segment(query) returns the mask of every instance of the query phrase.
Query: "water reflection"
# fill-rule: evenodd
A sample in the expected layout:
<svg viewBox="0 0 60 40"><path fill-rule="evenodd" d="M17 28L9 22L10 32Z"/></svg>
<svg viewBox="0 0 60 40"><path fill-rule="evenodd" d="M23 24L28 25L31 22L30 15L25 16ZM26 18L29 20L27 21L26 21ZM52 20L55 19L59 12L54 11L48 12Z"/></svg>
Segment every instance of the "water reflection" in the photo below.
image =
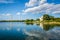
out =
<svg viewBox="0 0 60 40"><path fill-rule="evenodd" d="M0 30L11 30L16 29L18 32L20 29L21 24L18 22L19 23L10 22L2 22L4 23L0 23Z"/></svg>
<svg viewBox="0 0 60 40"><path fill-rule="evenodd" d="M43 29L44 30L39 31L41 30L38 30L32 29L28 31L26 30L24 30L25 34L28 35L26 39L26 40L60 40L60 25L54 25L56 24L49 25L51 24L45 24L41 23L36 25L40 26L39 27ZM29 38L30 38L31 39L29 39Z"/></svg>
<svg viewBox="0 0 60 40"><path fill-rule="evenodd" d="M33 24L29 24L25 23L27 24L20 22L2 22L4 23L0 23L0 40L60 40L60 25L56 25L52 24L54 25L40 23L38 24L34 23L36 24L31 23Z"/></svg>
<svg viewBox="0 0 60 40"><path fill-rule="evenodd" d="M3 23L0 23L0 30L11 30L12 28L12 23L7 23L9 24L5 23L1 22Z"/></svg>
<svg viewBox="0 0 60 40"><path fill-rule="evenodd" d="M26 25L34 25L34 23L26 23Z"/></svg>
<svg viewBox="0 0 60 40"><path fill-rule="evenodd" d="M49 24L40 23L36 24L36 25L40 27L44 30L47 31L54 28L55 27L60 27L60 24ZM27 23L26 25L30 25L31 23L29 24ZM32 23L32 25L34 25L34 23Z"/></svg>

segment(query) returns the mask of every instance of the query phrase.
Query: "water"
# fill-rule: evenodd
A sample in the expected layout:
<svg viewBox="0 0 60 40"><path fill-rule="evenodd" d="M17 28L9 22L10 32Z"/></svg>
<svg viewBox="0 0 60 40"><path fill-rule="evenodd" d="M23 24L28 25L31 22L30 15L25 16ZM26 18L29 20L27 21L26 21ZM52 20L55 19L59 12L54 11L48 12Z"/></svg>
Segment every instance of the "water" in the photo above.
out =
<svg viewBox="0 0 60 40"><path fill-rule="evenodd" d="M28 24L21 22L0 22L0 40L60 40L60 25L55 25L41 24L42 23L38 24Z"/></svg>

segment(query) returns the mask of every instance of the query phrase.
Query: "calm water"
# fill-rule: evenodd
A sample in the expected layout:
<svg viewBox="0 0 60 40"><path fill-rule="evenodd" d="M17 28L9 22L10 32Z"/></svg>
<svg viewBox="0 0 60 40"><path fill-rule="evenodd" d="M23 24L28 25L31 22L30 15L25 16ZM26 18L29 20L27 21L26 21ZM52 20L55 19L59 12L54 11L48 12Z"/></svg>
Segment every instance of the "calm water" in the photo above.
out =
<svg viewBox="0 0 60 40"><path fill-rule="evenodd" d="M47 25L49 24L45 25L40 23L41 24L28 24L20 22L0 22L0 40L60 40L60 25Z"/></svg>

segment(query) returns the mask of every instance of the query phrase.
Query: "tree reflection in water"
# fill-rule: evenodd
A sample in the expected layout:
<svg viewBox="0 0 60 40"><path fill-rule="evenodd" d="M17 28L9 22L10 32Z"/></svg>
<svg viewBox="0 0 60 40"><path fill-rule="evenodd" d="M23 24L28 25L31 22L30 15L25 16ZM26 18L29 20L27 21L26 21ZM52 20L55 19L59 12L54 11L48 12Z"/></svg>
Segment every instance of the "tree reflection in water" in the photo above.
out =
<svg viewBox="0 0 60 40"><path fill-rule="evenodd" d="M41 31L39 30L32 29L29 31L28 32L25 28L24 31L24 32L27 36L26 40L60 40L60 25L56 25L52 24L53 25L47 24L38 24L36 25L40 26L42 30Z"/></svg>
<svg viewBox="0 0 60 40"><path fill-rule="evenodd" d="M35 23L25 23L28 25L33 25Z"/></svg>

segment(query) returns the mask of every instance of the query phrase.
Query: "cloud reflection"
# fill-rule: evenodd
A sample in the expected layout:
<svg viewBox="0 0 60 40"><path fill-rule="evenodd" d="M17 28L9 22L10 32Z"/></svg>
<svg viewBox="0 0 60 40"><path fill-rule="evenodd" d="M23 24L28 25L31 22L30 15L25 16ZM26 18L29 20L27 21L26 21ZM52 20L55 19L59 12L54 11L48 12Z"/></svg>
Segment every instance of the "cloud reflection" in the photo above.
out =
<svg viewBox="0 0 60 40"><path fill-rule="evenodd" d="M54 31L52 30L51 31L45 31L45 32L44 31L36 31L36 30L31 30L29 31L25 29L24 32L26 35L29 35L27 36L26 40L36 40L37 39L37 40L59 40L60 39L60 31L58 31L58 29L54 29ZM59 28L60 29L60 28ZM30 39L29 39L30 38Z"/></svg>
<svg viewBox="0 0 60 40"><path fill-rule="evenodd" d="M20 30L20 28L17 28L18 33Z"/></svg>

